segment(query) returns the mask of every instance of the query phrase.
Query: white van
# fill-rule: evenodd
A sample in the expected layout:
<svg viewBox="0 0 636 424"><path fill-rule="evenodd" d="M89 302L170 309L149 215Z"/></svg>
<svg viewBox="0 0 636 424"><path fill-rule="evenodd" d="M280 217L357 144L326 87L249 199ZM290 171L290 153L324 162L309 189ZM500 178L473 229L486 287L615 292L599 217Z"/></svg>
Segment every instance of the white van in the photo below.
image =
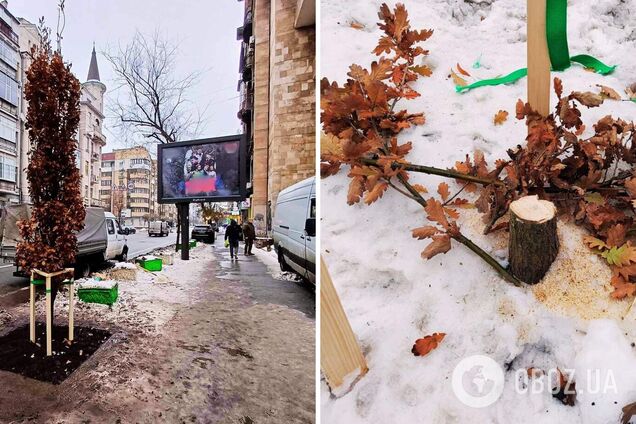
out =
<svg viewBox="0 0 636 424"><path fill-rule="evenodd" d="M148 235L151 236L161 236L161 237L170 235L169 234L170 230L167 222L163 221L153 221L152 223L151 221L148 231Z"/></svg>
<svg viewBox="0 0 636 424"><path fill-rule="evenodd" d="M282 271L294 271L315 285L315 271L316 267L315 250L316 226L316 207L315 178L312 177L291 186L281 191L278 196L274 213L272 229L272 237Z"/></svg>

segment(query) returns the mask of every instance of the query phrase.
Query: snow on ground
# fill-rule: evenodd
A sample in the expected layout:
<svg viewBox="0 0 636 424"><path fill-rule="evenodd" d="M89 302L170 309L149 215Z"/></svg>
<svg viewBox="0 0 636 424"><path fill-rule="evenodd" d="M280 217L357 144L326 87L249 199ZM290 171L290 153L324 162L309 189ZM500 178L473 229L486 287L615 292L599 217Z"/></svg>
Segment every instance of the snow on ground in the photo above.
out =
<svg viewBox="0 0 636 424"><path fill-rule="evenodd" d="M345 397L331 398L325 382L321 386L323 423L453 422L506 423L617 423L622 405L636 400L636 356L631 342L636 339L634 315L629 302L609 300L609 272L598 259L582 248L580 230L562 222L558 228L563 250L544 281L531 289L518 289L504 282L476 256L458 244L448 253L423 262L419 254L427 243L412 239L409 229L425 224L425 217L416 203L389 191L373 206L346 205L348 179L344 171L321 182L322 246L327 264L346 311L369 364L369 371ZM423 97L400 104L412 112L425 112L428 123L404 133L400 142L413 141L414 148L407 158L416 163L447 167L476 149L482 149L489 163L505 155L505 150L524 141L526 129L524 123L513 118L515 101L526 98L526 79L509 86L486 87L456 95L449 71L457 62L478 78L496 77L526 66L525 2L513 0L482 1L432 0L426 2L404 1L415 29L433 28L435 34L423 45L432 53L423 61L433 68L433 77L420 79L415 86ZM564 91L599 91L595 84L604 84L622 93L626 85L636 82L636 29L636 0L572 0L568 8L570 54L591 54L607 64L619 66L612 75L603 77L576 66L557 74L563 81ZM375 23L381 1L355 0L348 2L322 0L321 76L343 83L350 63L366 66L376 58L372 53L380 33ZM481 410L461 404L451 388L451 375L459 360L474 354L487 354L506 369L503 395L496 403ZM515 370L532 367L547 369L574 369L579 394L575 407L563 405L548 392L520 394L515 389ZM482 225L478 214L464 213L462 230L487 251L505 261L506 250L505 237L480 235ZM601 108L581 110L587 126L606 114L636 120L636 103L607 101ZM439 348L425 357L414 357L409 350L416 339L435 332L448 333ZM600 383L607 393L585 393L592 379L586 371L600 372ZM441 178L411 173L413 180L434 191ZM493 115L502 108L511 114L503 126L493 126ZM617 391L604 384L608 373L614 375ZM361 31L349 26L354 21L365 26ZM472 67L479 60L481 68Z"/></svg>
<svg viewBox="0 0 636 424"><path fill-rule="evenodd" d="M264 264L266 265L269 274L274 278L278 280L285 281L299 281L299 276L292 272L285 272L281 270L278 260L276 252L273 248L269 251L265 249L255 248L254 247L253 252L258 259Z"/></svg>

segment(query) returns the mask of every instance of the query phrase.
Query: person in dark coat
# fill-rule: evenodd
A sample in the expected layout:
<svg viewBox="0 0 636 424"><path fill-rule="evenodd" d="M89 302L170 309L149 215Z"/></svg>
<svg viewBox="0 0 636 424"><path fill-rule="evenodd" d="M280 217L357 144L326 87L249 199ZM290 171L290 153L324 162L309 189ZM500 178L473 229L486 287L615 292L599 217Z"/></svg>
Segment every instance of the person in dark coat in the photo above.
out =
<svg viewBox="0 0 636 424"><path fill-rule="evenodd" d="M230 224L227 228L225 234L225 240L229 240L230 256L232 258L238 259L238 253L239 241L241 232L241 228L235 220L231 220Z"/></svg>
<svg viewBox="0 0 636 424"><path fill-rule="evenodd" d="M244 240L244 252L246 256L253 255L252 250L253 243L255 239L255 230L254 226L251 221L246 221L242 228L243 232Z"/></svg>

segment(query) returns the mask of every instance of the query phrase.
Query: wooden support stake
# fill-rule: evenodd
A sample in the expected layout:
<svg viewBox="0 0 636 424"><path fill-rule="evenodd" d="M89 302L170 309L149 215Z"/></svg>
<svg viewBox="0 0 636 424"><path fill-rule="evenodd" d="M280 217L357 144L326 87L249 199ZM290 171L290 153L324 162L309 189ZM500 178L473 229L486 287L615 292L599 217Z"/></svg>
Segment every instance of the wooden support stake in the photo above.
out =
<svg viewBox="0 0 636 424"><path fill-rule="evenodd" d="M44 272L36 269L32 270L31 277L31 299L30 334L31 342L35 342L35 289L33 283L36 274L45 277L46 301L46 344L47 356L52 356L52 295L51 291L52 289L51 278L67 273L74 273L74 268L64 268L66 269L51 273ZM73 295L71 292L69 307L69 335L71 341L73 337Z"/></svg>
<svg viewBox="0 0 636 424"><path fill-rule="evenodd" d="M557 232L557 223L556 208L552 202L545 200L540 200L535 196L526 196L510 203L510 225L509 258L511 273L525 283L534 284L540 281L548 270L558 254L559 244Z"/></svg>
<svg viewBox="0 0 636 424"><path fill-rule="evenodd" d="M51 276L47 274L46 279L46 346L47 356L52 356L52 307L51 284Z"/></svg>
<svg viewBox="0 0 636 424"><path fill-rule="evenodd" d="M35 344L35 285L33 284L34 280L34 273L32 270L31 274L30 289L30 341Z"/></svg>
<svg viewBox="0 0 636 424"><path fill-rule="evenodd" d="M548 49L546 35L546 6L547 0L527 0L527 36L528 98L528 102L532 108L544 116L548 116L550 112L550 74L551 66Z"/></svg>
<svg viewBox="0 0 636 424"><path fill-rule="evenodd" d="M69 285L69 334L68 339L71 343L74 339L74 284L72 281Z"/></svg>
<svg viewBox="0 0 636 424"><path fill-rule="evenodd" d="M351 387L340 387L345 383L353 384L359 378L366 374L368 370L367 363L360 349L340 301L323 259L321 258L321 285L320 289L321 303L321 366L327 382L333 393L347 393ZM346 382L345 378L352 378ZM359 375L352 374L357 372Z"/></svg>

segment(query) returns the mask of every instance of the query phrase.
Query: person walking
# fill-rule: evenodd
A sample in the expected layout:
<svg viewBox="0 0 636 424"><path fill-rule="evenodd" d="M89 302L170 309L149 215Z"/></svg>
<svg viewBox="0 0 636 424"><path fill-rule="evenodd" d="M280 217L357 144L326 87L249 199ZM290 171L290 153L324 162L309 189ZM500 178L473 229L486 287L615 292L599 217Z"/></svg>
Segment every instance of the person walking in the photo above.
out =
<svg viewBox="0 0 636 424"><path fill-rule="evenodd" d="M236 221L232 219L229 226L227 228L225 234L225 240L229 241L230 255L231 258L238 259L238 253L239 241L241 232L241 228Z"/></svg>
<svg viewBox="0 0 636 424"><path fill-rule="evenodd" d="M242 231L243 229L244 242L245 246L244 247L244 252L246 256L253 255L252 250L253 243L255 239L255 230L254 226L252 222L248 220L243 226Z"/></svg>

